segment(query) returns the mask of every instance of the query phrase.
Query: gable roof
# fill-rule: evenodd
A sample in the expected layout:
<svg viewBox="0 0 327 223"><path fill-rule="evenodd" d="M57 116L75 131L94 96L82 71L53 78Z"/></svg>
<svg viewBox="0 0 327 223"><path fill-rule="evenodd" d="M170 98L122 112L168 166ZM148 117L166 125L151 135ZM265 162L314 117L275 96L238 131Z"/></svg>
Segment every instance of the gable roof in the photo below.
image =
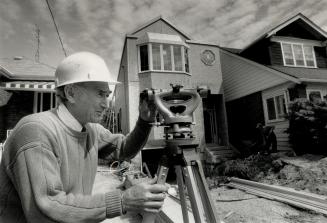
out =
<svg viewBox="0 0 327 223"><path fill-rule="evenodd" d="M187 34L179 29L165 18L161 15L158 17L157 17L142 25L133 31L128 34L129 35L133 35L140 31L141 30L147 27L160 20L162 21L171 27L185 37L186 39L191 40L192 38Z"/></svg>
<svg viewBox="0 0 327 223"><path fill-rule="evenodd" d="M259 41L265 38L269 38L270 37L287 26L296 21L299 19L303 21L312 28L327 39L327 33L322 29L305 16L301 13L299 13L294 16L290 18L276 26L272 28L265 32L261 36L245 47L240 51L242 52L244 51Z"/></svg>
<svg viewBox="0 0 327 223"><path fill-rule="evenodd" d="M54 80L55 78L55 68L45 64L34 61L24 57L18 57L14 58L0 58L0 76L1 74L10 79L15 80Z"/></svg>

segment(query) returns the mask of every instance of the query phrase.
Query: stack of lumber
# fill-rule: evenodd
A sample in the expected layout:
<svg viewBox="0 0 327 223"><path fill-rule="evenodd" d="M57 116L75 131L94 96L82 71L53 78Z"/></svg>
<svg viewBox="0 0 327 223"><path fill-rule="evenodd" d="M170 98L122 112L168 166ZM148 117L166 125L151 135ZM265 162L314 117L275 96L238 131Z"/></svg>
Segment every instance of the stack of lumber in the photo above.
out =
<svg viewBox="0 0 327 223"><path fill-rule="evenodd" d="M327 215L327 197L303 191L298 191L294 189L285 187L265 184L252 181L235 178L231 178L230 182L227 186L235 188L240 189L254 195L265 198L285 203L299 208L311 210L320 213Z"/></svg>

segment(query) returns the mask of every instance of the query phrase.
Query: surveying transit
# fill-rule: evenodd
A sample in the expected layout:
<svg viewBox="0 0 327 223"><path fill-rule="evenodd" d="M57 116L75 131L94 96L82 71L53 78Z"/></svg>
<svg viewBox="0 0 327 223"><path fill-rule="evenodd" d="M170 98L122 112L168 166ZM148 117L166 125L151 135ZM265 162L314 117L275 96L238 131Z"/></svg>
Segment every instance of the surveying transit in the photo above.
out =
<svg viewBox="0 0 327 223"><path fill-rule="evenodd" d="M213 223L220 223L219 219L207 185L199 154L199 147L195 140L195 136L192 132L191 126L193 121L193 112L197 107L201 99L199 93L195 90L181 90L182 85L171 85L172 91L158 92L154 90L145 90L140 94L141 98L154 101L160 114L163 116L163 121L155 124L158 126L165 126L164 133L167 154L163 156L160 162L157 173L158 179L158 183L164 184L166 180L170 165L175 167L176 177L180 198L184 223L188 223L189 221L187 208L186 195L184 188L186 185L187 193L189 197L194 218L195 223L202 223L206 222Z"/></svg>

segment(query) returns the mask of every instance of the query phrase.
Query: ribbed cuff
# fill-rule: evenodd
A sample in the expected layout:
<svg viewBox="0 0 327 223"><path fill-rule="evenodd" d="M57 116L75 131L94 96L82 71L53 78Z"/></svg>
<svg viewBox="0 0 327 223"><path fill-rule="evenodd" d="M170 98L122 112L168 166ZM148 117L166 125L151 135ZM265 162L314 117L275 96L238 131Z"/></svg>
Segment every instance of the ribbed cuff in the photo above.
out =
<svg viewBox="0 0 327 223"><path fill-rule="evenodd" d="M121 193L120 190L116 190L114 191L108 192L105 194L106 210L106 216L107 218L111 218L122 215L123 213L121 197Z"/></svg>

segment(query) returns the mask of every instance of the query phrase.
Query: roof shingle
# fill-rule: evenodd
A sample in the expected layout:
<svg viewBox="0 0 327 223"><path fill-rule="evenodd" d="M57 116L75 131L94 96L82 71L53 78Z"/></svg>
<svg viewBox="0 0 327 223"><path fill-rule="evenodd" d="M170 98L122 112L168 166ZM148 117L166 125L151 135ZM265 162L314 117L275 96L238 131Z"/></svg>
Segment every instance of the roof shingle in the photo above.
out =
<svg viewBox="0 0 327 223"><path fill-rule="evenodd" d="M0 58L0 74L4 75L10 79L17 80L54 80L55 78L55 68L48 65L31 60L27 58L17 58L19 59L11 58Z"/></svg>

